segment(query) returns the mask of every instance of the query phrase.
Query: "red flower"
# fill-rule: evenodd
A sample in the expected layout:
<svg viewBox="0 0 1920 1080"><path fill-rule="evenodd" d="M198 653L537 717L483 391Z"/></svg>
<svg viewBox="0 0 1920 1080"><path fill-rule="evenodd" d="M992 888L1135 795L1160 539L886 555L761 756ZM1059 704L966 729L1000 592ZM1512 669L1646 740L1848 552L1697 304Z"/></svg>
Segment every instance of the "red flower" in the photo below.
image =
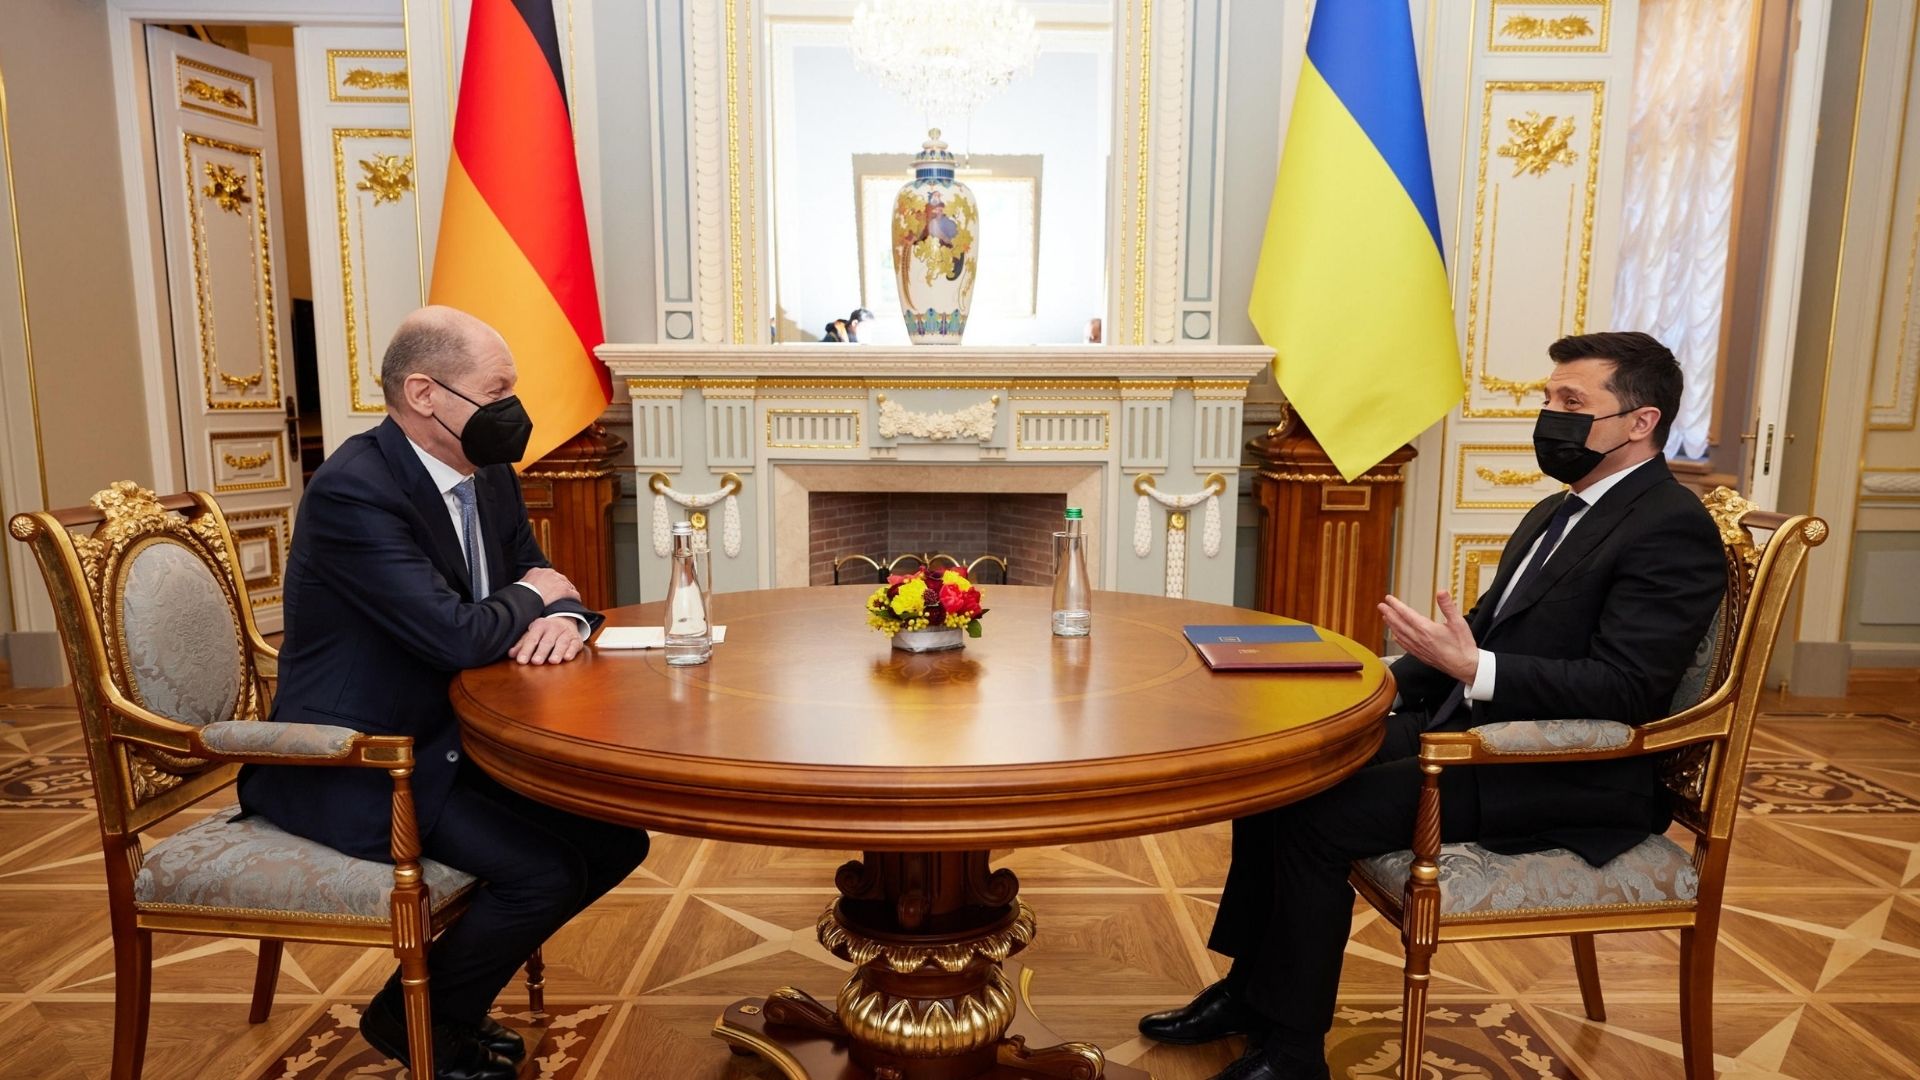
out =
<svg viewBox="0 0 1920 1080"><path fill-rule="evenodd" d="M939 596L941 607L949 614L977 614L980 609L981 596L978 590L973 588L962 589L952 583L941 586Z"/></svg>

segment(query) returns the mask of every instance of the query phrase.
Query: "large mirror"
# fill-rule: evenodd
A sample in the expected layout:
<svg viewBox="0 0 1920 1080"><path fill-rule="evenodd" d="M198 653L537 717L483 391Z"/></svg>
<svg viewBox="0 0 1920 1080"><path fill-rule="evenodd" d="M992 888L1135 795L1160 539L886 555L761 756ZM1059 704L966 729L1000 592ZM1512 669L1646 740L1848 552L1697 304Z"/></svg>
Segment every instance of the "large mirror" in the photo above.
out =
<svg viewBox="0 0 1920 1080"><path fill-rule="evenodd" d="M834 340L857 310L873 313L853 331L862 343L905 344L910 340L893 250L896 212L910 215L921 238L958 240L965 254L957 261L949 249L938 268L956 280L970 272L973 285L964 336L966 344L1053 344L1086 342L1106 308L1110 156L1112 137L1114 18L1112 0L1052 0L1014 5L1032 16L1036 48L1031 65L971 108L923 91L912 100L897 88L900 69L912 72L923 55L904 45L915 31L865 25L856 41L857 0L766 0L763 42L770 160L765 181L771 194L770 340L783 344ZM974 205L949 211L937 196L895 207L932 128L948 146L953 177L972 191ZM916 10L943 33L967 21L947 13L952 4L920 3ZM874 55L892 56L893 80L873 70ZM926 59L928 79L938 80L937 60Z"/></svg>

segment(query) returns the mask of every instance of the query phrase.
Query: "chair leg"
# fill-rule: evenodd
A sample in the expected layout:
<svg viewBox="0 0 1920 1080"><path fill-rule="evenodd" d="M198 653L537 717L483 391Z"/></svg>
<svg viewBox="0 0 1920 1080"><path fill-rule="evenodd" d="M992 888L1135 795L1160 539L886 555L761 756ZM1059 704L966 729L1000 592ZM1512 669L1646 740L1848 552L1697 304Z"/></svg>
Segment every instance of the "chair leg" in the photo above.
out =
<svg viewBox="0 0 1920 1080"><path fill-rule="evenodd" d="M142 1073L149 1018L152 943L150 931L129 928L114 936L115 970L115 1016L111 1073L113 1080L139 1080Z"/></svg>
<svg viewBox="0 0 1920 1080"><path fill-rule="evenodd" d="M1595 1022L1604 1022L1606 1018L1598 969L1594 934L1586 933L1571 936L1576 971L1586 1017Z"/></svg>
<svg viewBox="0 0 1920 1080"><path fill-rule="evenodd" d="M431 1016L428 968L423 948L411 955L403 953L401 957L401 979L406 1031L410 1057L410 1076L434 1077L432 1020Z"/></svg>
<svg viewBox="0 0 1920 1080"><path fill-rule="evenodd" d="M1680 993L1681 1033L1685 1076L1690 1080L1714 1080L1712 1013L1713 980L1716 938L1715 927L1704 927L1686 927L1681 930Z"/></svg>
<svg viewBox="0 0 1920 1080"><path fill-rule="evenodd" d="M1403 1043L1400 1073L1401 1077L1416 1077L1421 1075L1419 1066L1424 1050L1425 1009L1430 981L1430 968L1434 948L1430 946L1419 946L1409 943L1406 948L1403 1006Z"/></svg>
<svg viewBox="0 0 1920 1080"><path fill-rule="evenodd" d="M259 942L258 959L249 1022L256 1025L268 1019L273 1003L285 943L276 939L264 939Z"/></svg>
<svg viewBox="0 0 1920 1080"><path fill-rule="evenodd" d="M541 949L537 947L526 960L525 969L529 1006L529 1010L536 1014L544 1012L544 962Z"/></svg>

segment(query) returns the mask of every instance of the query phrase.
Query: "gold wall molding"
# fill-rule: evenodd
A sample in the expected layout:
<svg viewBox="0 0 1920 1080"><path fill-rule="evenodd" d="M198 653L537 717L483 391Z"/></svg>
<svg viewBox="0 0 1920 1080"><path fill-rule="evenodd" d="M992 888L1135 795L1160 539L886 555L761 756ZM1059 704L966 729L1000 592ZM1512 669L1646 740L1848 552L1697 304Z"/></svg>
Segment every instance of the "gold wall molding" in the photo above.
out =
<svg viewBox="0 0 1920 1080"><path fill-rule="evenodd" d="M290 546L291 512L288 507L272 507L255 510L236 510L225 514L240 564L234 569L247 583L250 600L256 607L280 603L283 579L284 557Z"/></svg>
<svg viewBox="0 0 1920 1080"><path fill-rule="evenodd" d="M289 485L285 449L286 433L279 429L259 430L216 430L208 433L208 444L212 465L211 472L214 493L219 495L248 491L283 489ZM274 467L266 476L240 476L235 474L252 472L270 464Z"/></svg>
<svg viewBox="0 0 1920 1080"><path fill-rule="evenodd" d="M1539 482L1545 476L1541 470L1522 471L1507 469L1496 471L1484 466L1478 466L1474 472L1483 479L1498 486L1512 486L1527 487Z"/></svg>
<svg viewBox="0 0 1920 1080"><path fill-rule="evenodd" d="M371 49L327 49L326 56L330 101L348 103L381 103L410 104L411 80L405 50ZM362 61L342 72L340 68L342 62ZM377 66L379 62L398 63L396 68Z"/></svg>
<svg viewBox="0 0 1920 1080"><path fill-rule="evenodd" d="M1591 105L1587 118L1584 189L1578 180L1570 190L1585 196L1577 223L1570 220L1563 259L1575 280L1571 323L1560 328L1565 333L1584 333L1588 311L1605 103L1605 82L1598 80L1558 81L1488 80L1482 85L1480 123L1474 194L1463 371L1468 386L1463 395L1462 415L1468 418L1533 416L1536 410L1520 407L1525 398L1544 389L1545 380L1518 380L1497 375L1490 369L1494 320L1495 274L1502 180L1489 178L1496 99L1506 95L1563 94L1590 95ZM1476 392L1512 396L1514 407L1476 403ZM1578 135L1578 122L1569 117L1564 137L1569 147ZM1578 256L1573 255L1575 224L1578 232ZM1527 111L1538 118L1539 109Z"/></svg>
<svg viewBox="0 0 1920 1080"><path fill-rule="evenodd" d="M258 125L257 86L251 76L185 57L176 57L176 84L178 88L178 104L183 108L253 125ZM188 73L196 72L233 85L222 85Z"/></svg>
<svg viewBox="0 0 1920 1080"><path fill-rule="evenodd" d="M1533 53L1538 54L1603 53L1609 50L1612 0L1554 0L1536 3L1523 0L1493 0L1488 20L1486 51L1497 54Z"/></svg>
<svg viewBox="0 0 1920 1080"><path fill-rule="evenodd" d="M374 178L366 160L358 162L368 177L348 185L346 140L394 139L412 141L410 128L336 128L331 131L336 216L350 408L354 414L373 415L385 412L384 398L373 393L380 385L378 371L370 366L375 351L368 320L373 290L366 240L365 217L361 201L353 198L349 191L371 192L375 206L387 200L372 183ZM411 173L413 161L411 153L403 158L407 170L404 188L394 190L390 198L395 202L413 190ZM400 155L375 153L374 160L393 159ZM360 270L356 273L355 252L360 252ZM370 369L363 373L363 356Z"/></svg>
<svg viewBox="0 0 1920 1080"><path fill-rule="evenodd" d="M218 410L237 409L281 410L277 329L274 299L268 209L265 199L251 200L255 222L250 234L252 272L256 275L252 289L255 340L259 348L253 372L237 376L221 368L214 319L211 277L213 272L205 220L190 178L187 200L197 322L206 408ZM195 176L196 149L234 155L249 163L253 190L265 191L264 150L189 132L183 135L183 154L188 178ZM209 174L231 167L226 163L206 162ZM268 382L264 396L246 397L264 381ZM231 394L218 394L216 386L225 388Z"/></svg>
<svg viewBox="0 0 1920 1080"><path fill-rule="evenodd" d="M1484 572L1490 568L1497 569L1499 559L1511 534L1471 533L1454 534L1451 578L1452 596L1462 612L1470 611L1478 601L1485 586L1491 584L1492 575Z"/></svg>
<svg viewBox="0 0 1920 1080"><path fill-rule="evenodd" d="M1530 443L1481 443L1459 443L1454 447L1455 469L1453 491L1453 508L1461 510L1525 510L1552 492L1536 488L1546 479L1543 472L1536 469L1510 467L1501 461L1519 458L1530 463L1535 453ZM1490 499L1484 489L1476 495L1467 488L1470 465L1472 475L1495 488L1530 489L1525 491L1497 492ZM1476 464L1473 459L1492 459L1491 464ZM1562 486L1555 480L1551 490L1558 490Z"/></svg>

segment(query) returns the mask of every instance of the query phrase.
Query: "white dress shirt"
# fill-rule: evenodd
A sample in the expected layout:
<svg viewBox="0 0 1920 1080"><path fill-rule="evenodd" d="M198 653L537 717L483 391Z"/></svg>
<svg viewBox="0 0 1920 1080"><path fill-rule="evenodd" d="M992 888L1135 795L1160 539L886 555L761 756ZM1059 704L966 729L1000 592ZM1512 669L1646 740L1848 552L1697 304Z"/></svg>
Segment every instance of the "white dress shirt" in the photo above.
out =
<svg viewBox="0 0 1920 1080"><path fill-rule="evenodd" d="M1587 505L1571 514L1554 547L1564 543L1584 516L1621 481L1648 462L1644 461L1595 482L1584 491L1575 494ZM1495 653L1480 648L1477 672L1468 689L1467 699L1478 702L1493 701L1495 682ZM1516 571L1495 603L1496 616L1505 604L1545 536L1544 532L1529 548L1517 565ZM1550 550L1547 555L1549 562L1553 554Z"/></svg>
<svg viewBox="0 0 1920 1080"><path fill-rule="evenodd" d="M436 488L441 494L462 551L466 550L466 540L459 501L453 493L454 489L470 478L436 457L410 439L409 444L417 455ZM574 613L563 612L548 616L576 620L583 640L591 630L586 619ZM510 584L522 586L540 595L536 587L524 581L516 581ZM484 552L483 538L477 538L474 549ZM469 566L470 575L477 576L475 569Z"/></svg>

